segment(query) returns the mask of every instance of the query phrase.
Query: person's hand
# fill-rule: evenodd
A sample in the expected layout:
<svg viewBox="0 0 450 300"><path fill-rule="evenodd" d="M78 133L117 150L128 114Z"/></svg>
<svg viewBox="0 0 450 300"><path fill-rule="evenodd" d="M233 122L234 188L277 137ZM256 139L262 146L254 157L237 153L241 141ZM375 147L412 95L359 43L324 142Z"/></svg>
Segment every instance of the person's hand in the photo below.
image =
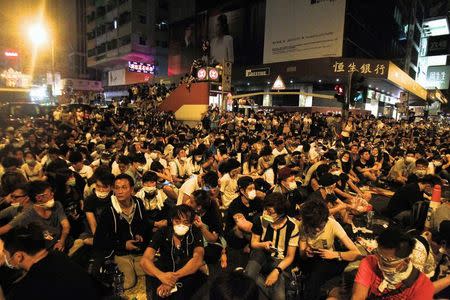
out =
<svg viewBox="0 0 450 300"><path fill-rule="evenodd" d="M164 284L161 284L157 289L157 293L159 297L164 298L169 297L171 293L170 292L172 289L172 287Z"/></svg>
<svg viewBox="0 0 450 300"><path fill-rule="evenodd" d="M325 249L319 249L319 255L324 259L335 259L339 257L338 253L331 250Z"/></svg>
<svg viewBox="0 0 450 300"><path fill-rule="evenodd" d="M272 244L272 242L270 241L265 241L267 242L262 242L261 245L263 249L267 250L271 250Z"/></svg>
<svg viewBox="0 0 450 300"><path fill-rule="evenodd" d="M176 282L177 282L178 278L174 272L166 272L161 274L160 278L158 278L162 283L163 284L168 286L171 287L175 286Z"/></svg>
<svg viewBox="0 0 450 300"><path fill-rule="evenodd" d="M4 245L4 244L3 240L0 239L0 266L3 266L5 263Z"/></svg>
<svg viewBox="0 0 450 300"><path fill-rule="evenodd" d="M142 236L140 235L135 235L135 241L140 243L141 242L145 241L144 240Z"/></svg>
<svg viewBox="0 0 450 300"><path fill-rule="evenodd" d="M62 242L58 240L56 244L54 245L53 249L58 251L62 251L60 252L64 251L64 243L62 243Z"/></svg>
<svg viewBox="0 0 450 300"><path fill-rule="evenodd" d="M316 250L308 246L305 249L305 253L307 257L312 257L316 254Z"/></svg>
<svg viewBox="0 0 450 300"><path fill-rule="evenodd" d="M226 254L222 254L220 258L220 262L221 266L222 269L226 269L227 267L227 256Z"/></svg>
<svg viewBox="0 0 450 300"><path fill-rule="evenodd" d="M194 222L193 222L196 227L200 229L204 226L204 224L201 219L197 214L194 219Z"/></svg>
<svg viewBox="0 0 450 300"><path fill-rule="evenodd" d="M280 274L279 274L278 270L275 269L268 275L265 282L265 286L269 287L276 283Z"/></svg>
<svg viewBox="0 0 450 300"><path fill-rule="evenodd" d="M130 240L126 241L125 249L129 251L137 250L139 248L135 245L133 244L137 242L136 240Z"/></svg>

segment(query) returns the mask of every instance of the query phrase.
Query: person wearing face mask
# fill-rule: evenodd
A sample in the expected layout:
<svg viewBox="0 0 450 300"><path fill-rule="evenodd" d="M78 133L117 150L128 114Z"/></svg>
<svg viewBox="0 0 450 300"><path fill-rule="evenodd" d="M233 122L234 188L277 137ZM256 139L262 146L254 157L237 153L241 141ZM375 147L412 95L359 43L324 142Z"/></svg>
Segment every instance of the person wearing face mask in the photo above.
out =
<svg viewBox="0 0 450 300"><path fill-rule="evenodd" d="M140 266L139 262L152 233L152 229L147 222L143 204L141 200L132 196L134 183L131 177L126 174L121 174L115 177L113 187L114 195L111 196L111 205L106 208L99 219L94 236L93 247L96 266L102 258L113 256L115 262L120 270L124 275L124 289L129 289L135 286L138 276L145 275Z"/></svg>
<svg viewBox="0 0 450 300"><path fill-rule="evenodd" d="M2 246L1 252L2 260L8 267L26 272L24 276L14 283L11 289L7 295L6 299L42 299L53 300L60 299L63 294L65 299L86 299L93 300L102 298L99 287L89 275L89 274L65 255L56 251L49 251L47 247L47 241L42 234L43 230L38 224L31 224L26 228L15 228L2 238L4 242L4 250Z"/></svg>
<svg viewBox="0 0 450 300"><path fill-rule="evenodd" d="M224 175L219 179L220 190L221 194L221 203L224 208L228 208L230 204L238 195L238 186L237 184L238 178L241 173L241 164L236 159L232 158L222 163L223 165L223 171Z"/></svg>
<svg viewBox="0 0 450 300"><path fill-rule="evenodd" d="M399 229L394 228L390 228L382 232L377 239L378 248L376 250L374 255L370 255L362 260L357 273L353 289L352 298L356 300L372 298L393 299L433 299L434 289L432 282L421 272L414 267L410 259L410 256L414 247L415 241Z"/></svg>
<svg viewBox="0 0 450 300"><path fill-rule="evenodd" d="M199 175L193 175L180 187L177 201L177 205L184 204L188 204L190 200L190 196L194 191L202 189L210 193L211 197L215 198L219 198L218 185L218 176L216 172L212 171L207 172Z"/></svg>
<svg viewBox="0 0 450 300"><path fill-rule="evenodd" d="M421 158L416 160L414 168L412 172L413 173L408 176L407 184L415 182L420 178L422 178L428 174L428 170L429 162L425 158Z"/></svg>
<svg viewBox="0 0 450 300"><path fill-rule="evenodd" d="M191 200L189 204L194 210L196 214L193 224L200 230L203 236L204 240L205 253L204 256L205 265L201 270L213 277L220 271L219 260L221 258L221 267L226 268L226 258L221 256L225 253L226 242L223 237L223 226L222 217L217 203L213 200L208 192L203 190L198 190L191 194Z"/></svg>
<svg viewBox="0 0 450 300"><path fill-rule="evenodd" d="M23 211L32 206L28 193L28 185L25 183L21 183L16 185L13 190L9 195L11 202L10 206L0 211L0 220L7 223L11 221L15 217Z"/></svg>
<svg viewBox="0 0 450 300"><path fill-rule="evenodd" d="M266 196L263 203L264 211L263 215L254 220L252 228L251 250L249 261L245 269L245 273L251 278L258 282L257 278L260 277L265 281L264 285L259 286L261 291L270 299L285 299L285 277L284 272L289 272L290 267L294 260L295 255L299 242L299 229L297 220L287 216L290 205L289 201L279 192L274 192Z"/></svg>
<svg viewBox="0 0 450 300"><path fill-rule="evenodd" d="M22 170L25 174L28 180L29 181L40 180L44 179L43 169L41 164L40 163L36 161L36 157L33 153L29 152L24 153L25 162L21 167Z"/></svg>
<svg viewBox="0 0 450 300"><path fill-rule="evenodd" d="M405 152L405 156L396 161L390 170L387 177L393 183L399 185L404 185L407 181L408 177L413 171L415 159L415 152L412 150L408 150Z"/></svg>
<svg viewBox="0 0 450 300"><path fill-rule="evenodd" d="M169 214L170 208L174 205L170 205L166 200L169 199L162 189L157 189L157 183L158 177L156 173L151 171L144 173L142 180L143 182L143 187L134 195L138 198L141 199L144 205L147 220L149 221L151 227L157 228L161 228L167 225L169 218Z"/></svg>
<svg viewBox="0 0 450 300"><path fill-rule="evenodd" d="M244 176L238 179L239 197L233 200L228 209L228 213L225 220L225 235L228 245L227 250L230 264L234 265L231 267L244 267L247 262L247 255L249 251L249 244L251 237L252 220L259 214L262 213L263 207L260 199L256 198L257 193L253 179L248 176Z"/></svg>
<svg viewBox="0 0 450 300"><path fill-rule="evenodd" d="M172 179L175 185L179 188L184 182L187 178L188 177L187 168L187 158L186 151L181 148L177 148L173 150L173 155L175 158L170 162L169 163L170 172L172 176Z"/></svg>
<svg viewBox="0 0 450 300"><path fill-rule="evenodd" d="M314 300L319 299L321 286L330 279L341 274L348 264L348 262L354 261L359 258L360 252L339 223L331 217L326 204L322 201L309 200L303 204L301 210L301 217L299 243L300 256L301 260L299 264L306 276L305 285L304 299L310 299ZM347 251L338 251L336 247L336 240L337 238Z"/></svg>
<svg viewBox="0 0 450 300"><path fill-rule="evenodd" d="M205 276L199 270L203 264L204 256L203 238L199 229L193 225L195 217L195 213L192 208L186 205L178 205L173 208L171 212L171 225L158 230L152 237L141 261L141 265L145 273L149 275L149 280L148 293L152 299L160 299L169 297L169 299L190 299L205 281ZM157 252L161 253L157 261L155 258Z"/></svg>
<svg viewBox="0 0 450 300"><path fill-rule="evenodd" d="M262 148L259 154L258 165L258 174L266 181L273 186L275 182L274 181L274 171L272 167L274 159L272 155L272 148L269 146L264 146L266 147Z"/></svg>
<svg viewBox="0 0 450 300"><path fill-rule="evenodd" d="M145 157L143 153L138 153L140 154L135 154L130 156L130 159L131 163L129 167L126 171L125 174L129 175L133 180L135 184L134 189L138 189L142 187L142 175L144 174L145 170L146 161Z"/></svg>
<svg viewBox="0 0 450 300"><path fill-rule="evenodd" d="M440 184L440 179L432 175L427 175L422 178L419 178L417 182L409 184L407 184L396 191L396 192L391 198L386 209L386 215L406 227L411 226L412 218L412 212L414 204L424 200L424 193L430 195L427 197L431 196L432 187L436 184Z"/></svg>
<svg viewBox="0 0 450 300"><path fill-rule="evenodd" d="M111 173L103 173L96 176L95 187L92 194L87 197L84 202L84 210L86 218L88 225L88 232L85 234L84 243L89 245L93 245L93 236L96 231L98 222L103 212L109 207L111 203L112 189L114 177Z"/></svg>
<svg viewBox="0 0 450 300"><path fill-rule="evenodd" d="M304 202L304 199L298 188L294 175L289 167L284 167L278 171L277 180L277 186L276 184L272 192L278 192L284 195L290 204L288 215L292 217L297 216L300 205Z"/></svg>
<svg viewBox="0 0 450 300"><path fill-rule="evenodd" d="M192 154L188 159L187 162L188 166L187 168L188 176L190 176L194 174L197 175L203 173L203 167L202 169L203 159L203 154L200 149L195 149Z"/></svg>
<svg viewBox="0 0 450 300"><path fill-rule="evenodd" d="M51 185L45 181L33 181L28 184L30 201L34 204L26 209L7 224L1 227L0 228L0 235L2 235L17 227L25 227L32 223L39 224L42 228L47 245L52 248L59 251L63 251L69 247L72 243L71 239L68 237L70 229L70 224L65 214L61 203L55 201Z"/></svg>

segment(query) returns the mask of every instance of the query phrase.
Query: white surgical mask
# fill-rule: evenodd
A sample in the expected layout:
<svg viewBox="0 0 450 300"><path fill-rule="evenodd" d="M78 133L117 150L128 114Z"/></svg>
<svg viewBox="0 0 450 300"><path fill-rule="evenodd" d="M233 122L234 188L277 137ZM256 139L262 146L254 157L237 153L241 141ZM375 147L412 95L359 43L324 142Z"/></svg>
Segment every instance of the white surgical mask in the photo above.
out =
<svg viewBox="0 0 450 300"><path fill-rule="evenodd" d="M52 199L48 200L48 201L44 203L38 204L38 206L48 209L50 209L54 207L55 203L54 199Z"/></svg>
<svg viewBox="0 0 450 300"><path fill-rule="evenodd" d="M107 196L108 196L110 192L102 192L95 190L95 193L98 198L103 199L107 198Z"/></svg>
<svg viewBox="0 0 450 300"><path fill-rule="evenodd" d="M175 234L179 236L183 236L188 232L190 227L186 225L182 224L178 224L173 226Z"/></svg>
<svg viewBox="0 0 450 300"><path fill-rule="evenodd" d="M153 193L156 189L156 187L154 186L150 187L142 187L142 190L146 193Z"/></svg>
<svg viewBox="0 0 450 300"><path fill-rule="evenodd" d="M338 176L342 173L341 172L340 170L337 170L329 173L333 174L332 175Z"/></svg>
<svg viewBox="0 0 450 300"><path fill-rule="evenodd" d="M28 164L32 164L36 161L33 159L27 159L25 162Z"/></svg>
<svg viewBox="0 0 450 300"><path fill-rule="evenodd" d="M248 192L248 199L252 200L255 199L256 195L256 190L250 190L252 191Z"/></svg>
<svg viewBox="0 0 450 300"><path fill-rule="evenodd" d="M76 180L75 178L72 178L68 179L66 183L67 185L72 187L76 185Z"/></svg>
<svg viewBox="0 0 450 300"><path fill-rule="evenodd" d="M13 207L17 207L16 208L21 206L22 205L18 202L15 202L11 203L12 208Z"/></svg>
<svg viewBox="0 0 450 300"><path fill-rule="evenodd" d="M296 189L297 189L297 184L294 180L294 182L290 182L286 185L288 186L285 186L287 190L292 191Z"/></svg>
<svg viewBox="0 0 450 300"><path fill-rule="evenodd" d="M268 215L264 214L263 213L262 219L271 224L275 222L274 218Z"/></svg>

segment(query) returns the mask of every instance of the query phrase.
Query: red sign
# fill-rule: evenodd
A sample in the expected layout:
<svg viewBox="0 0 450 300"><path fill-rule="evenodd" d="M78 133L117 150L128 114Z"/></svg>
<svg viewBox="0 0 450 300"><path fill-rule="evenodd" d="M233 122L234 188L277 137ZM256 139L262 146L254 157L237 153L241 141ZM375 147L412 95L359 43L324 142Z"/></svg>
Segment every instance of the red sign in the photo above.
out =
<svg viewBox="0 0 450 300"><path fill-rule="evenodd" d="M207 77L207 73L205 69L203 68L202 68L198 70L197 75L197 76L199 80L203 80Z"/></svg>
<svg viewBox="0 0 450 300"><path fill-rule="evenodd" d="M13 51L5 51L4 54L6 57L18 57L18 53Z"/></svg>

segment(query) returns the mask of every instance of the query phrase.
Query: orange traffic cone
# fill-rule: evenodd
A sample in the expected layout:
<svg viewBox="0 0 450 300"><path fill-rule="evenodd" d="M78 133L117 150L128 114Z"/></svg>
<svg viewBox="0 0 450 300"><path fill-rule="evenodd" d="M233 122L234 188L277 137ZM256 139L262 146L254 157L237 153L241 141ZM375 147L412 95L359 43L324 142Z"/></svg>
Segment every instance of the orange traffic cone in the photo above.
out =
<svg viewBox="0 0 450 300"><path fill-rule="evenodd" d="M442 191L440 185L436 184L433 189L430 203L425 222L425 230L430 230L431 228L431 218L435 210L440 206L441 202L441 195Z"/></svg>

